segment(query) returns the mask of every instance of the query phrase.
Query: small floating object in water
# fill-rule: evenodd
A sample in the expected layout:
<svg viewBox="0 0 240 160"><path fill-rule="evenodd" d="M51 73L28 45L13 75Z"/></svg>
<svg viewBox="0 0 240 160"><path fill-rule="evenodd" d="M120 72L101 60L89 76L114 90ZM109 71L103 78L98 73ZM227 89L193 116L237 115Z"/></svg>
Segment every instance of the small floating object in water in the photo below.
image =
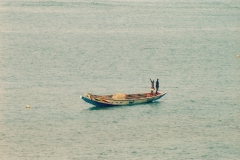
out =
<svg viewBox="0 0 240 160"><path fill-rule="evenodd" d="M26 108L30 108L30 105L26 105Z"/></svg>
<svg viewBox="0 0 240 160"><path fill-rule="evenodd" d="M140 47L140 51L141 50L144 48Z"/></svg>
<svg viewBox="0 0 240 160"><path fill-rule="evenodd" d="M236 58L239 58L240 56L240 55L236 55Z"/></svg>

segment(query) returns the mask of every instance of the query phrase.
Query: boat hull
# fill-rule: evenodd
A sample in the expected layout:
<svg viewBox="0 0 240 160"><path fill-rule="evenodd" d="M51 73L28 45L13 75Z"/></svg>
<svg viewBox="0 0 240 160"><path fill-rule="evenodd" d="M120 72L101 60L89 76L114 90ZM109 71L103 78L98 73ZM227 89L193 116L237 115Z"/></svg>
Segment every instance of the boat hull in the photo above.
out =
<svg viewBox="0 0 240 160"><path fill-rule="evenodd" d="M142 97L135 98L129 99L124 99L118 100L110 98L102 98L105 97L110 97L111 95L104 96L100 96L89 94L90 93L82 95L81 97L84 101L95 106L102 106L106 107L115 106L132 105L138 104L149 103L157 100L163 97L166 93L165 91L164 93L160 93L154 96ZM133 94L136 95L145 95L146 93L142 94ZM129 96L133 96L131 95L126 95Z"/></svg>

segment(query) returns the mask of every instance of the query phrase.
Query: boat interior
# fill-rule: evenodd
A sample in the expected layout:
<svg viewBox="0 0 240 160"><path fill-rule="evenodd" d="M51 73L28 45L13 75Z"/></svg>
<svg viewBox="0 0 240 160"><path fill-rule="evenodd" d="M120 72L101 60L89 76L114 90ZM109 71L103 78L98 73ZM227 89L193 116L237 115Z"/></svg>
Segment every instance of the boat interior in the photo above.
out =
<svg viewBox="0 0 240 160"><path fill-rule="evenodd" d="M145 98L149 97L158 96L162 94L163 93L159 92L157 94L155 93L152 94L150 93L133 94L124 94L124 99L138 99ZM92 95L91 93L92 98L108 99L114 99L112 98L116 95Z"/></svg>

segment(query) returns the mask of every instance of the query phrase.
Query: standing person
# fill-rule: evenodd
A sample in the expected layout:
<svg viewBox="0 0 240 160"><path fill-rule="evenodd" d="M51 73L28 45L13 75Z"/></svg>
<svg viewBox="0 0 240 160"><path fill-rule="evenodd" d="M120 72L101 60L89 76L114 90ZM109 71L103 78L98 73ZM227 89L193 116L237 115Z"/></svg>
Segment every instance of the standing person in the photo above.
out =
<svg viewBox="0 0 240 160"><path fill-rule="evenodd" d="M154 85L154 80L151 80L150 78L151 84L151 95L153 95L153 91L155 90Z"/></svg>
<svg viewBox="0 0 240 160"><path fill-rule="evenodd" d="M156 95L158 93L159 85L159 79L157 79L156 84Z"/></svg>

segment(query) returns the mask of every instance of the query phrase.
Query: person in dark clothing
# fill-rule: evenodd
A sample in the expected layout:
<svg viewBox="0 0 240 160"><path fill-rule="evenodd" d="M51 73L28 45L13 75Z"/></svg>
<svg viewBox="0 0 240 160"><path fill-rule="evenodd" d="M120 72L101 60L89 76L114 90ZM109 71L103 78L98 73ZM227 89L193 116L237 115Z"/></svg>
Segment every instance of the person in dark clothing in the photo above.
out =
<svg viewBox="0 0 240 160"><path fill-rule="evenodd" d="M158 93L159 85L159 79L157 79L156 84L156 95Z"/></svg>
<svg viewBox="0 0 240 160"><path fill-rule="evenodd" d="M153 91L155 90L154 85L154 80L151 80L150 78L151 84L151 95L153 95Z"/></svg>

